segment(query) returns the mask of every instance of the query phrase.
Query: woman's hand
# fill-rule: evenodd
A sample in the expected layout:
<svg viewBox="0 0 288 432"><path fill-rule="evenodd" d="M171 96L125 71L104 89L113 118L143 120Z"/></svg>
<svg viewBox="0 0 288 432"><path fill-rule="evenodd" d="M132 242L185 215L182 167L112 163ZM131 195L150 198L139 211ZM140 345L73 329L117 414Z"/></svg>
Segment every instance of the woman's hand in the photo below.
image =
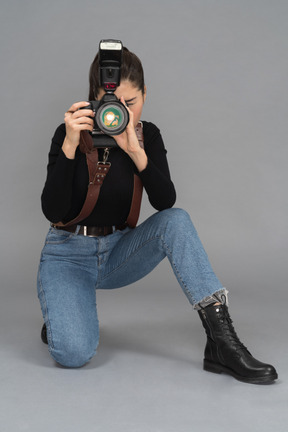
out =
<svg viewBox="0 0 288 432"><path fill-rule="evenodd" d="M94 112L90 109L85 109L85 106L89 105L89 102L82 101L73 104L65 114L66 135L63 144L62 149L68 159L75 159L75 153L80 141L80 132L83 130L93 131L94 121L92 117L94 117Z"/></svg>
<svg viewBox="0 0 288 432"><path fill-rule="evenodd" d="M124 97L121 97L121 101L126 108L129 114L129 122L124 132L121 134L113 137L117 143L119 147L129 155L135 164L139 172L145 169L147 165L148 161L147 156L144 150L140 146L135 132L134 121L134 114L125 103Z"/></svg>

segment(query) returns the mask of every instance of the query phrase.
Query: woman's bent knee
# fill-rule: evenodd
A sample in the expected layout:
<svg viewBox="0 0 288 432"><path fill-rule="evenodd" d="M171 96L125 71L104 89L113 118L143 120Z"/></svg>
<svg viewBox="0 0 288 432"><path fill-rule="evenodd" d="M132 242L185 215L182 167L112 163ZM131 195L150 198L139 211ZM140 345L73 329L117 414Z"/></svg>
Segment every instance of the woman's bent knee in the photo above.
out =
<svg viewBox="0 0 288 432"><path fill-rule="evenodd" d="M88 346L84 347L82 343L80 346L68 346L66 344L57 349L49 347L49 351L52 357L56 362L62 366L69 368L79 368L83 366L89 362L93 358L96 353L98 342L95 347Z"/></svg>
<svg viewBox="0 0 288 432"><path fill-rule="evenodd" d="M167 221L171 221L187 223L188 220L191 224L191 220L189 215L186 210L179 208L168 208L170 209L163 210L158 213L158 215L159 217L167 220Z"/></svg>
<svg viewBox="0 0 288 432"><path fill-rule="evenodd" d="M161 211L157 214L161 221L161 225L166 227L169 231L174 229L178 232L182 230L185 232L188 229L193 229L194 231L194 227L189 214L188 213L188 212L180 208L172 208Z"/></svg>

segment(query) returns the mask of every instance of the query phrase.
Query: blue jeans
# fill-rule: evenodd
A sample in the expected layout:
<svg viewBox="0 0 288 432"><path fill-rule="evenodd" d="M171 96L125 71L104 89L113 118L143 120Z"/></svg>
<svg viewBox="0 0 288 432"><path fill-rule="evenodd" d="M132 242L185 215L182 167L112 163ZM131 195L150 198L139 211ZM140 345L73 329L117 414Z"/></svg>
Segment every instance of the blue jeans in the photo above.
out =
<svg viewBox="0 0 288 432"><path fill-rule="evenodd" d="M191 304L195 305L205 298L224 288L215 275L195 229L188 214L184 210L172 208L156 213L134 229L127 228L104 237L88 237L65 231L50 227L41 256L38 275L38 295L47 329L48 346L51 356L59 363L67 367L80 367L95 355L99 339L99 327L96 304L96 289L113 289L128 285L142 278L150 272L167 256L178 281Z"/></svg>

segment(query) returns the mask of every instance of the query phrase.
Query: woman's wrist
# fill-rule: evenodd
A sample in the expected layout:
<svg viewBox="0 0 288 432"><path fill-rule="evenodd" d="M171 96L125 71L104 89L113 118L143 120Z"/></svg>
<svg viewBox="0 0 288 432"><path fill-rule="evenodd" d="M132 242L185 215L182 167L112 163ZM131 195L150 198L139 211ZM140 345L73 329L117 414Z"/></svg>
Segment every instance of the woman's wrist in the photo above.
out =
<svg viewBox="0 0 288 432"><path fill-rule="evenodd" d="M65 155L68 159L75 159L75 155L77 146L75 148L75 144L71 143L67 137L68 136L66 136L63 143L62 148L63 151Z"/></svg>
<svg viewBox="0 0 288 432"><path fill-rule="evenodd" d="M148 158L144 150L145 149L139 148L139 150L135 152L127 152L127 153L130 157L136 166L139 172L143 171L147 166L148 162Z"/></svg>

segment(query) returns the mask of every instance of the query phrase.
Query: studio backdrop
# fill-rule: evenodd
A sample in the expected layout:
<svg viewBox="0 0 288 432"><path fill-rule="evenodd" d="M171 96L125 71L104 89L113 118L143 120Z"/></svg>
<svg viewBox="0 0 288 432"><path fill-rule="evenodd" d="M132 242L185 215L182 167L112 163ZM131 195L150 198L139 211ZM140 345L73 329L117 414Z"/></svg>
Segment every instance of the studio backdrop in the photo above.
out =
<svg viewBox="0 0 288 432"><path fill-rule="evenodd" d="M54 131L63 120L65 112L73 102L88 99L88 71L102 37L119 39L142 59L148 94L142 118L156 124L162 132L177 192L177 207L183 207L190 213L217 273L224 284L269 297L271 287L282 300L286 299L287 233L287 57L288 48L287 2L262 0L244 1L181 0L137 1L125 0L108 2L55 0L12 0L1 4L1 103L0 107L1 135L1 308L9 298L36 297L35 282L39 255L49 224L41 213L40 197L46 175L47 156ZM154 211L144 198L141 221ZM155 277L160 285L166 285L172 275L160 275L155 270Z"/></svg>

